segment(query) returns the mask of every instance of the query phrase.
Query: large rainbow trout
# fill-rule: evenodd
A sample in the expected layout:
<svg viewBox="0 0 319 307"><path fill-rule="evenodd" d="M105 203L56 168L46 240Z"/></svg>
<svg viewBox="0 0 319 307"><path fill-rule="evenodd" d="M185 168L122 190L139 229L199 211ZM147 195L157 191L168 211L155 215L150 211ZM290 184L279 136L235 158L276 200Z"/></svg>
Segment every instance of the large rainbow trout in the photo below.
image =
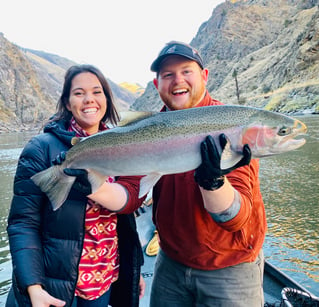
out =
<svg viewBox="0 0 319 307"><path fill-rule="evenodd" d="M146 175L141 180L139 197L147 194L162 175L185 172L196 168L201 164L200 145L207 135L211 135L217 140L219 135L223 133L227 136L228 142L222 154L221 168L226 169L237 163L242 157L242 149L244 144L249 144L253 159L282 153L299 148L305 143L305 139L294 139L308 130L305 124L298 120L288 116L251 107L222 105L196 108L153 114L129 123L125 126L114 128L79 140L66 154L66 159L62 165L53 166L36 174L31 178L49 198L54 210L60 207L66 199L76 177L64 175L63 168L86 169L94 193L105 180L107 176L134 175ZM135 112L140 116L140 112Z"/></svg>

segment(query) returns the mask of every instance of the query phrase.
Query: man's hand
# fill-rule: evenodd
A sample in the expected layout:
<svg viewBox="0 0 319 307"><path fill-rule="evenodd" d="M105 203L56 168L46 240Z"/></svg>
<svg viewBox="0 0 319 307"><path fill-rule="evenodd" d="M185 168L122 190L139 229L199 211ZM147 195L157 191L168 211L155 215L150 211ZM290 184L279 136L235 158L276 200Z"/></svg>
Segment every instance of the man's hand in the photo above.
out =
<svg viewBox="0 0 319 307"><path fill-rule="evenodd" d="M231 167L227 169L221 169L220 165L221 161L221 155L227 143L227 139L224 133L219 136L220 147L221 145L221 153L219 153L218 149L212 136L207 136L205 140L201 144L201 149L202 163L195 171L195 181L203 188L207 190L215 190L221 187L224 183L224 176L232 171L237 168L249 164L251 159L251 152L249 147L246 143L243 148L243 157L238 163Z"/></svg>

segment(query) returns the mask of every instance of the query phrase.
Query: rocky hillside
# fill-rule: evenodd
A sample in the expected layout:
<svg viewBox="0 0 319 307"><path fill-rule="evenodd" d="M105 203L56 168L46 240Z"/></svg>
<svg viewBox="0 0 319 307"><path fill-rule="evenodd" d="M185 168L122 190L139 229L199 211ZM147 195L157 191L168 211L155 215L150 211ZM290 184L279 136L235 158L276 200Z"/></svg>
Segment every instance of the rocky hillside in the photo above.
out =
<svg viewBox="0 0 319 307"><path fill-rule="evenodd" d="M200 26L197 34L190 43L199 49L210 72L207 88L213 97L227 104L241 104L255 106L286 113L302 112L306 111L319 113L319 5L317 0L228 0L215 8L210 18ZM11 43L0 32L0 132L15 131L37 127L53 113L61 90L65 70L75 63L70 60L51 54L19 47ZM162 104L153 85L150 81L145 90L136 85L133 89L126 84L118 85L109 80L119 109L152 110L159 110ZM238 91L236 87L236 80L238 84Z"/></svg>
<svg viewBox="0 0 319 307"><path fill-rule="evenodd" d="M319 112L319 11L318 0L243 0L241 1L226 1L215 8L210 19L201 25L196 36L190 43L200 51L210 72L207 88L213 97L227 104L241 104L255 106L287 113L304 111ZM138 110L157 110L162 106L155 88L150 81L144 93L131 107ZM236 91L235 77L237 78L239 91Z"/></svg>
<svg viewBox="0 0 319 307"><path fill-rule="evenodd" d="M0 132L15 131L20 131L26 129L32 129L41 125L47 119L51 116L55 109L56 103L61 92L65 72L74 62L56 55L50 54L44 52L22 48L13 44L6 39L4 34L0 33ZM119 109L128 109L140 94L131 92L109 80L115 99Z"/></svg>

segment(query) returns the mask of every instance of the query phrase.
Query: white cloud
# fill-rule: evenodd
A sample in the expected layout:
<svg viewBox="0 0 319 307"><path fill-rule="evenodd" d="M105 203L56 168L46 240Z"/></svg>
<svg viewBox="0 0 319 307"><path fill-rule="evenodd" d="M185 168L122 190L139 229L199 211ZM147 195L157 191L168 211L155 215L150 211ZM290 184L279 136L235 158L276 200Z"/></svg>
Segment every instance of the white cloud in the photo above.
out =
<svg viewBox="0 0 319 307"><path fill-rule="evenodd" d="M144 0L126 1L92 0L57 0L53 1L29 0L5 0L1 7L0 30L8 40L22 47L44 51L62 56L80 63L88 63L96 65L108 78L117 83L124 81L137 82L144 86L155 76L149 69L150 65L166 42L173 40L179 40L189 43L196 34L201 24L209 19L213 10L222 0L200 0L194 3L183 0L166 0L156 1Z"/></svg>

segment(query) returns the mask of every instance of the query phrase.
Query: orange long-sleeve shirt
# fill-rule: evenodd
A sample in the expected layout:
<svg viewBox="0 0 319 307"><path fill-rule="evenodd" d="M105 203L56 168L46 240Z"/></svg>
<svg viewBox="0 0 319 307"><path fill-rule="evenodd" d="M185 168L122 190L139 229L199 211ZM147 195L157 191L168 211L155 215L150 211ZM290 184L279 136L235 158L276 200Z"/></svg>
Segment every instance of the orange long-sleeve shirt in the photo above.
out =
<svg viewBox="0 0 319 307"><path fill-rule="evenodd" d="M194 180L194 171L179 174L163 176L154 188L153 193L154 209L156 209L153 218L160 237L160 244L162 249L169 257L183 264L197 269L210 270L218 269L244 262L251 262L255 260L263 244L267 227L265 212L259 185L259 163L254 158L248 166L239 168L230 173L227 177L232 186L239 192L241 199L240 209L237 215L229 221L222 223L215 222L204 206L199 186ZM208 93L199 106L222 104L212 99Z"/></svg>

